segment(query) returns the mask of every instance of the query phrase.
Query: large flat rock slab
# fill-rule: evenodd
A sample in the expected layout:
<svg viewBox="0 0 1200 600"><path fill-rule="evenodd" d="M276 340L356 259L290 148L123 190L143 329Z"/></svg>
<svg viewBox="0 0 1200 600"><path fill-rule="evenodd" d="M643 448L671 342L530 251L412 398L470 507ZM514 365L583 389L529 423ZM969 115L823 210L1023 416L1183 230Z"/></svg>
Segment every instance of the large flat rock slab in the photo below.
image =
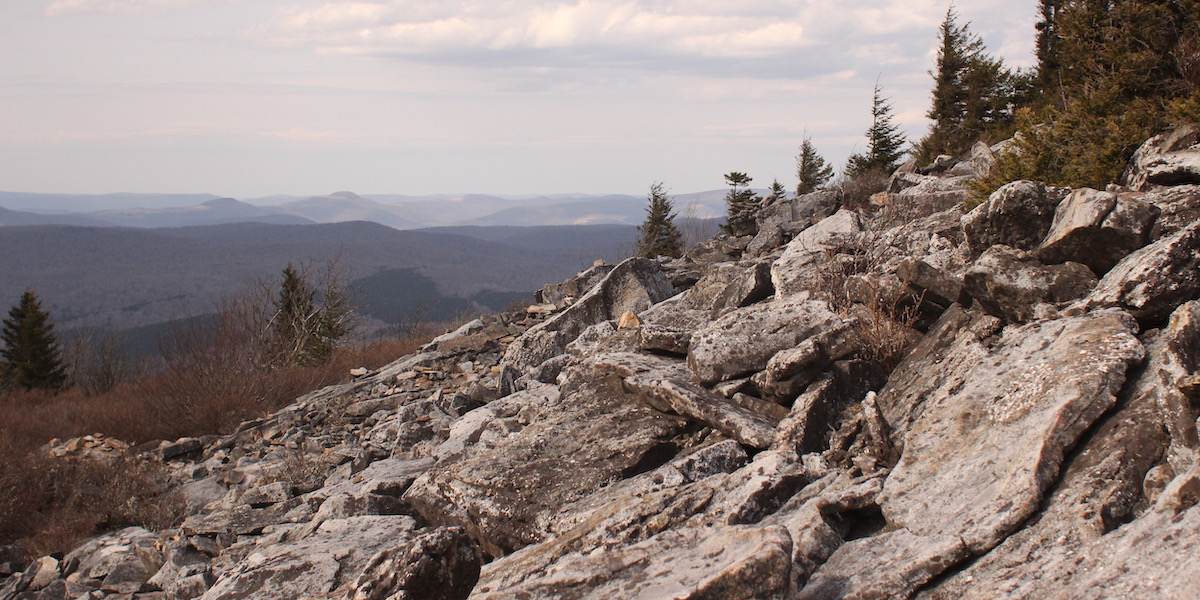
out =
<svg viewBox="0 0 1200 600"><path fill-rule="evenodd" d="M489 442L484 446L456 453L417 479L402 497L429 523L461 526L478 539L484 552L497 557L543 539L549 522L565 505L592 493L617 480L645 471L669 460L676 453L675 437L686 428L687 420L652 409L598 377L565 394L554 403L527 410L516 416L517 422L497 423L497 427L518 428L507 436L484 429L473 437Z"/></svg>
<svg viewBox="0 0 1200 600"><path fill-rule="evenodd" d="M1057 475L1064 456L1087 429L1114 404L1129 368L1144 359L1145 349L1135 336L1137 324L1123 311L1104 311L1087 315L1008 328L991 349L962 348L973 359L967 364L951 359L950 364L968 368L967 376L932 390L921 413L906 436L904 453L885 486L880 505L889 522L923 536L953 536L962 539L972 552L981 553L990 549L1038 509L1046 489Z"/></svg>
<svg viewBox="0 0 1200 600"><path fill-rule="evenodd" d="M691 339L688 357L688 365L699 381L705 385L750 374L766 368L771 358L783 350L795 347L805 340L829 331L845 327L844 319L830 308L827 302L809 298L806 294L794 297L751 305L731 312L696 332Z"/></svg>

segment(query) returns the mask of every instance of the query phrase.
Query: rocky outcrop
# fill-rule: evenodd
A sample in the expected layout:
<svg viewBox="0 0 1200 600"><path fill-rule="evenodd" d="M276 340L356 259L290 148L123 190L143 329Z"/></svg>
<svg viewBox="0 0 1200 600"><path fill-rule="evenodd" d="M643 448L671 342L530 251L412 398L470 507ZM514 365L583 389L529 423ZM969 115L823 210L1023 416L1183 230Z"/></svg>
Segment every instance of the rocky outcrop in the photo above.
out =
<svg viewBox="0 0 1200 600"><path fill-rule="evenodd" d="M384 599L721 598L957 598L1196 598L1200 529L1200 263L1200 225L1193 186L1163 187L1179 177L1159 174L1147 148L1131 171L1144 181L1136 191L1063 190L1032 182L1010 183L970 212L940 204L967 197L966 181L987 170L990 153L978 148L971 160L896 174L878 213L837 210L835 195L822 193L745 209L738 228L675 260L633 259L544 288L537 304L517 314L481 316L376 372L362 372L224 436L142 446L143 457L169 467L190 507L180 526L160 533L134 527L96 538L73 552L0 569L0 600L116 597L124 600L270 598ZM52 452L103 460L140 450L95 435L54 445ZM1180 141L1155 141L1179 161Z"/></svg>
<svg viewBox="0 0 1200 600"><path fill-rule="evenodd" d="M1144 143L1135 153L1122 178L1126 185L1135 190L1143 190L1153 186L1171 186L1185 184L1200 184L1200 125L1190 124L1154 137Z"/></svg>

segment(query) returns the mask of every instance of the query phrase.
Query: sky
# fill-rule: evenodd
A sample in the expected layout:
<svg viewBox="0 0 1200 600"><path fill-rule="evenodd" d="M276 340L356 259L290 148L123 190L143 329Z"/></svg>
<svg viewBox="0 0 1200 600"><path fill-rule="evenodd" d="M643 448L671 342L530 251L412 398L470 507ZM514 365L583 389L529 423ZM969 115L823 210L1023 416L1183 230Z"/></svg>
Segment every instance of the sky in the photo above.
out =
<svg viewBox="0 0 1200 600"><path fill-rule="evenodd" d="M724 172L747 171L759 188L775 179L794 188L796 148L807 134L825 158L839 168L850 153L864 150L872 90L877 80L893 104L895 120L912 140L924 135L939 24L949 5L943 0L225 0L0 0L0 190L55 193L209 193L246 199L276 194L315 195L347 190L365 195L608 193L643 194L657 181L675 194L722 188ZM954 9L994 54L1013 66L1031 65L1036 1L958 0Z"/></svg>

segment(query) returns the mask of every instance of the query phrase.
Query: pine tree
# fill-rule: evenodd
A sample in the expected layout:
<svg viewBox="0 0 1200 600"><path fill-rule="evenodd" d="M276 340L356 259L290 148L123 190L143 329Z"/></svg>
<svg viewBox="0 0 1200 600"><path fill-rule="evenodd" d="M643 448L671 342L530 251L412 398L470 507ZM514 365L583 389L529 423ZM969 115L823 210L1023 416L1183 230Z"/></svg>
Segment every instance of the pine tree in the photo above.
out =
<svg viewBox="0 0 1200 600"><path fill-rule="evenodd" d="M276 362L284 365L298 363L307 364L320 363L328 359L337 343L349 332L349 319L352 309L338 278L329 276L324 289L320 291L310 283L306 275L289 263L283 271L278 294L272 301L272 313L268 324L275 347Z"/></svg>
<svg viewBox="0 0 1200 600"><path fill-rule="evenodd" d="M959 25L955 11L950 6L939 29L940 44L936 61L936 70L930 73L935 82L928 117L932 122L930 132L917 144L916 155L921 162L930 162L939 154L955 156L962 154L978 139L988 133L1009 134L1014 118L1014 105L1024 101L1024 79L1005 67L1002 61L985 54L983 41L969 29L969 24Z"/></svg>
<svg viewBox="0 0 1200 600"><path fill-rule="evenodd" d="M646 219L638 229L640 236L637 246L637 256L651 258L659 256L678 258L682 253L682 235L676 226L673 203L667 195L661 182L656 182L650 186Z"/></svg>
<svg viewBox="0 0 1200 600"><path fill-rule="evenodd" d="M898 167L898 160L906 153L902 149L906 142L897 125L892 120L892 106L888 99L884 97L881 85L876 83L873 94L872 107L872 124L865 134L868 139L868 150L866 154L855 154L849 157L845 173L853 178L871 171L878 171L890 174Z"/></svg>
<svg viewBox="0 0 1200 600"><path fill-rule="evenodd" d="M798 184L796 190L798 196L813 192L821 188L832 178L834 173L832 168L816 150L809 137L805 137L800 147L800 153L797 157L797 170Z"/></svg>
<svg viewBox="0 0 1200 600"><path fill-rule="evenodd" d="M8 319L3 320L3 328L0 332L0 339L4 344L4 349L0 351L4 381L8 385L26 390L40 389L57 390L63 388L66 383L66 371L61 361L59 348L48 313L41 308L40 302L33 290L27 290L22 296L18 304L10 309Z"/></svg>
<svg viewBox="0 0 1200 600"><path fill-rule="evenodd" d="M731 187L725 198L728 206L743 205L756 203L760 200L749 187L753 179L743 172L731 172L723 176L727 184Z"/></svg>
<svg viewBox="0 0 1200 600"><path fill-rule="evenodd" d="M1022 134L1015 147L1015 155L999 162L999 170L976 190L982 195L1013 178L1033 178L1061 186L1101 188L1116 181L1134 151L1144 140L1175 123L1200 120L1200 90L1188 79L1186 54L1195 52L1194 41L1200 38L1200 3L1195 0L1060 0L1042 2L1038 41L1038 82L1043 86L1040 104L1022 114L1018 124Z"/></svg>

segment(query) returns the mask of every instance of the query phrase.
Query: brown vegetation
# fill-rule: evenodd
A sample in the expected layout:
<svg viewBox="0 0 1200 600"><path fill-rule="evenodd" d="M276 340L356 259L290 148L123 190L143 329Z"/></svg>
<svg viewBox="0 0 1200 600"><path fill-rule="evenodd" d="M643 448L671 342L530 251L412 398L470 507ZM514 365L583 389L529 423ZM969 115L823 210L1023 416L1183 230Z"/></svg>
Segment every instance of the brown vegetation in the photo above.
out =
<svg viewBox="0 0 1200 600"><path fill-rule="evenodd" d="M418 349L430 336L383 340L361 346L337 348L325 363L271 369L258 364L254 335L238 326L236 314L227 311L221 324L186 332L167 345L164 368L155 374L119 383L97 394L88 386L53 394L45 392L16 392L0 397L0 483L0 546L16 541L22 559L67 550L90 535L130 525L162 528L176 524L182 516L182 502L168 487L168 469L148 455L95 459L84 457L53 457L42 449L48 442L99 433L134 444L229 432L241 422L285 406L303 393L344 380L352 367L377 368Z"/></svg>

